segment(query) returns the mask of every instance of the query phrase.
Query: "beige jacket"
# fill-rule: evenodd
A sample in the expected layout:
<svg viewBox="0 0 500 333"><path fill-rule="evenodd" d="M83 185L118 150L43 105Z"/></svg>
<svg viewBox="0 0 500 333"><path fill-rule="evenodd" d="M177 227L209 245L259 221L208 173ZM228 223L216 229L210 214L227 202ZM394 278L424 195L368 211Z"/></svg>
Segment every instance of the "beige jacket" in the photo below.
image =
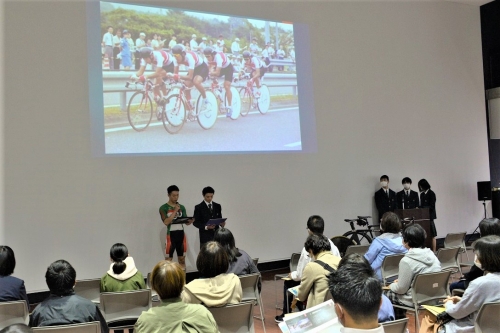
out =
<svg viewBox="0 0 500 333"><path fill-rule="evenodd" d="M301 282L298 288L298 294L297 298L301 301L305 301L307 297L307 308L309 308L324 302L325 296L328 290L328 280L327 275L331 273L317 263L312 261L306 265L302 274ZM331 267L336 270L341 258L333 255L330 251L324 251L326 252L319 253L316 259L321 261L327 264Z"/></svg>
<svg viewBox="0 0 500 333"><path fill-rule="evenodd" d="M181 295L182 300L186 303L199 304L203 304L208 307L217 307L224 306L227 304L236 304L242 301L242 289L239 277L232 273L227 274L225 273L212 278L201 279L196 279L184 286L184 289Z"/></svg>

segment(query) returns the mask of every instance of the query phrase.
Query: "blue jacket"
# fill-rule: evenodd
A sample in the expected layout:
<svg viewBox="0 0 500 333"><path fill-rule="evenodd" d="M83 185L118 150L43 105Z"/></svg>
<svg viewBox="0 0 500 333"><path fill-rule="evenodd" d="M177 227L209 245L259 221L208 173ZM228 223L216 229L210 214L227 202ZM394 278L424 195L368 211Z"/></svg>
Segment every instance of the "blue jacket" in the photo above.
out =
<svg viewBox="0 0 500 333"><path fill-rule="evenodd" d="M18 278L11 276L0 276L0 302L5 302L21 300L25 300L29 310L29 303L26 292L24 281Z"/></svg>
<svg viewBox="0 0 500 333"><path fill-rule="evenodd" d="M391 302L388 297L383 294L382 297L382 303L378 313L378 322L381 323L395 320L395 316L393 304Z"/></svg>
<svg viewBox="0 0 500 333"><path fill-rule="evenodd" d="M403 254L407 252L407 249L403 246L402 241L402 236L399 234L388 233L384 233L374 239L369 248L366 254L364 255L374 270L379 279L382 279L381 272L381 266L383 261L386 256L390 255L399 254Z"/></svg>

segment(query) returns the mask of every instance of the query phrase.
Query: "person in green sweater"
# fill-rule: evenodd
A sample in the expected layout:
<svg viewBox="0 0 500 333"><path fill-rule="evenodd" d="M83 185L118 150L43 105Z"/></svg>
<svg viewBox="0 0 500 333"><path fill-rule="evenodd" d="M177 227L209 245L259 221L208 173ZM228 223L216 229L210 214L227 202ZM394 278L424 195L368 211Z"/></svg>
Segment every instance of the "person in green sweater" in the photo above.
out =
<svg viewBox="0 0 500 333"><path fill-rule="evenodd" d="M117 243L110 248L110 256L112 263L106 274L101 278L100 289L101 292L115 292L135 290L142 289L146 289L146 287L143 275L138 270L135 265L133 258L129 254L127 247L123 244Z"/></svg>
<svg viewBox="0 0 500 333"><path fill-rule="evenodd" d="M158 263L153 269L151 275L151 281L152 289L157 292L161 300L161 304L148 310L143 312L137 321L134 328L134 333L165 333L163 332L188 333L219 333L218 327L213 316L207 308L200 304L188 304L183 302L180 296L185 284L185 272L178 263L165 260Z"/></svg>

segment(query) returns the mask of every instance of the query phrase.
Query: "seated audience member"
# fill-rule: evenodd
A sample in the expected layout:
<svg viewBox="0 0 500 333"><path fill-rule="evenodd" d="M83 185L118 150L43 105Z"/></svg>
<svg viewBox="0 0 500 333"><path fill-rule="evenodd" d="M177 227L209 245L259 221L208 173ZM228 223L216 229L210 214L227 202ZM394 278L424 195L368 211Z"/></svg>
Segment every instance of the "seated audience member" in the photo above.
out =
<svg viewBox="0 0 500 333"><path fill-rule="evenodd" d="M1 331L0 329L0 333L33 333L33 330L28 326L24 324L13 324L6 327L4 327Z"/></svg>
<svg viewBox="0 0 500 333"><path fill-rule="evenodd" d="M384 333L384 329L378 322L378 314L381 303L382 289L380 281L362 265L347 263L339 266L337 270L330 274L329 279L329 287L334 303L335 310L337 314L339 321L344 327L340 332L347 333L357 333L361 332L380 333Z"/></svg>
<svg viewBox="0 0 500 333"><path fill-rule="evenodd" d="M12 301L25 300L29 310L29 303L26 292L24 281L18 278L12 276L16 265L16 262L13 250L8 246L0 246L0 302L7 302Z"/></svg>
<svg viewBox="0 0 500 333"><path fill-rule="evenodd" d="M116 243L110 248L110 256L112 263L107 273L101 278L100 289L101 292L115 292L146 289L143 275L138 270L135 265L133 258L129 256L128 249L124 244Z"/></svg>
<svg viewBox="0 0 500 333"><path fill-rule="evenodd" d="M488 302L500 302L500 237L495 235L490 236L482 237L473 244L473 248L475 253L475 265L484 270L485 275L478 278L471 282L462 297L455 296L449 297L444 300L446 312L454 319L444 325L446 333L475 333L474 323L481 305ZM436 317L426 311L421 327L420 333L433 332L437 331Z"/></svg>
<svg viewBox="0 0 500 333"><path fill-rule="evenodd" d="M227 273L229 266L229 262L227 254L223 247L214 240L203 245L197 258L196 264L200 277L185 285L184 290L181 295L182 300L187 303L199 304L203 304L208 307L216 307L223 306L227 304L235 304L240 302L242 297L242 290L239 277L232 273Z"/></svg>
<svg viewBox="0 0 500 333"><path fill-rule="evenodd" d="M402 237L400 233L402 226L399 218L394 212L386 212L383 216L380 228L384 233L374 239L364 257L367 259L379 279L382 279L381 270L382 263L385 257L389 255L400 254L406 253L407 249L402 245Z"/></svg>
<svg viewBox="0 0 500 333"><path fill-rule="evenodd" d="M278 323L283 321L283 318L286 313L290 313L291 305L294 297L288 297L288 303L286 296L288 289L299 285L302 278L302 274L305 267L311 260L309 253L308 253L304 247L301 252L297 267L297 269L288 275L289 280L284 280L283 297L283 313L275 317L275 321ZM324 219L318 215L313 215L308 218L307 227L308 235L316 234L323 235L324 229ZM340 257L339 249L329 240L331 251L334 256ZM302 302L297 302L297 306L300 310L303 307Z"/></svg>
<svg viewBox="0 0 500 333"><path fill-rule="evenodd" d="M303 302L307 300L307 308L309 308L319 304L325 301L325 297L328 291L328 275L335 270L336 270L341 257L335 256L331 253L331 247L327 237L320 235L314 234L307 237L304 247L313 261L309 262L305 267L302 274L301 282L298 288L298 299Z"/></svg>
<svg viewBox="0 0 500 333"><path fill-rule="evenodd" d="M151 286L158 294L161 300L161 304L142 313L135 326L135 333L187 332L192 333L196 332L203 333L218 332L217 325L211 313L203 305L197 304L187 304L182 301L180 296L185 284L185 273L181 266L177 263L169 261L160 261L153 269L151 276Z"/></svg>
<svg viewBox="0 0 500 333"><path fill-rule="evenodd" d="M46 282L50 292L50 296L39 304L34 310L30 316L30 326L33 327L63 325L96 321L100 322L102 333L108 333L108 327L100 311L91 301L74 294L73 288L76 280L76 271L66 260L59 260L52 263L47 269L45 276Z"/></svg>
<svg viewBox="0 0 500 333"><path fill-rule="evenodd" d="M235 247L235 241L234 237L232 233L229 229L223 227L218 229L217 229L214 236L214 240L223 246L228 256L229 262L229 267L227 273L233 273L239 276L248 274L259 273L259 271L253 262L252 258L244 251L240 249ZM259 279L259 292L261 289L261 283Z"/></svg>
<svg viewBox="0 0 500 333"><path fill-rule="evenodd" d="M435 254L428 248L424 248L425 244L426 234L424 229L418 224L414 224L405 228L403 232L403 246L409 250L399 263L398 280L390 284L388 290L384 292L393 304L399 304L413 307L411 285L417 274L426 273L438 272L442 269L440 263ZM405 310L396 309L396 320L405 317Z"/></svg>
<svg viewBox="0 0 500 333"><path fill-rule="evenodd" d="M359 265L365 268L365 274L370 275L374 275L374 272L367 260L362 256L356 253L351 253L341 259L338 266L339 267L346 265ZM382 301L381 306L378 312L378 322L381 323L395 320L395 315L393 306L390 300L386 296L382 294Z"/></svg>
<svg viewBox="0 0 500 333"><path fill-rule="evenodd" d="M483 270L479 268L475 265L472 265L468 273L464 273L462 278L458 281L450 284L450 292L456 289L461 289L465 290L468 286L470 282L483 275ZM500 236L500 221L496 218L488 218L482 220L479 224L479 228L481 237L492 235Z"/></svg>

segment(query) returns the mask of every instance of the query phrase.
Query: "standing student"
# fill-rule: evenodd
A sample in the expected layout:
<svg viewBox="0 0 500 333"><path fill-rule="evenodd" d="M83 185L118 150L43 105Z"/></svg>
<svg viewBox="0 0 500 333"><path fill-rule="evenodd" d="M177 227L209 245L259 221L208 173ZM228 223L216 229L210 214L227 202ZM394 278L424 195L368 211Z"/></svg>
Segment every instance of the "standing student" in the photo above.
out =
<svg viewBox="0 0 500 333"><path fill-rule="evenodd" d="M419 207L419 196L417 192L410 189L412 181L408 176L402 179L403 190L397 193L396 198L397 196L397 207L400 209L414 209Z"/></svg>
<svg viewBox="0 0 500 333"><path fill-rule="evenodd" d="M178 203L179 195L179 188L175 185L170 185L167 190L169 201L159 208L159 212L161 216L161 219L167 227L166 248L165 259L171 262L175 251L177 254L179 263L185 270L185 254L187 250L186 238L184 232L184 228L183 224L172 224L178 217L187 217L186 211L184 206ZM189 219L185 224L188 225L193 223L193 219Z"/></svg>
<svg viewBox="0 0 500 333"><path fill-rule="evenodd" d="M381 221L382 217L386 212L391 211L391 212L398 208L396 200L396 193L389 188L389 177L386 175L382 175L380 178L380 183L381 187L375 194L375 201L378 212L378 220L376 221Z"/></svg>
<svg viewBox="0 0 500 333"><path fill-rule="evenodd" d="M437 232L434 221L437 218L435 205L436 203L436 197L435 193L431 190L431 186L426 179L422 179L418 182L418 186L420 193L420 208L429 208L430 227L430 231L432 239L432 249L435 253L436 249L436 240Z"/></svg>
<svg viewBox="0 0 500 333"><path fill-rule="evenodd" d="M220 227L218 226L206 226L207 221L211 219L218 218L222 218L221 205L213 201L214 191L213 187L208 186L202 189L202 193L204 200L199 204L195 206L194 211L194 220L195 218L194 226L199 229L200 243L200 250L204 243L214 240L215 231ZM223 228L225 226L225 222L220 224Z"/></svg>

